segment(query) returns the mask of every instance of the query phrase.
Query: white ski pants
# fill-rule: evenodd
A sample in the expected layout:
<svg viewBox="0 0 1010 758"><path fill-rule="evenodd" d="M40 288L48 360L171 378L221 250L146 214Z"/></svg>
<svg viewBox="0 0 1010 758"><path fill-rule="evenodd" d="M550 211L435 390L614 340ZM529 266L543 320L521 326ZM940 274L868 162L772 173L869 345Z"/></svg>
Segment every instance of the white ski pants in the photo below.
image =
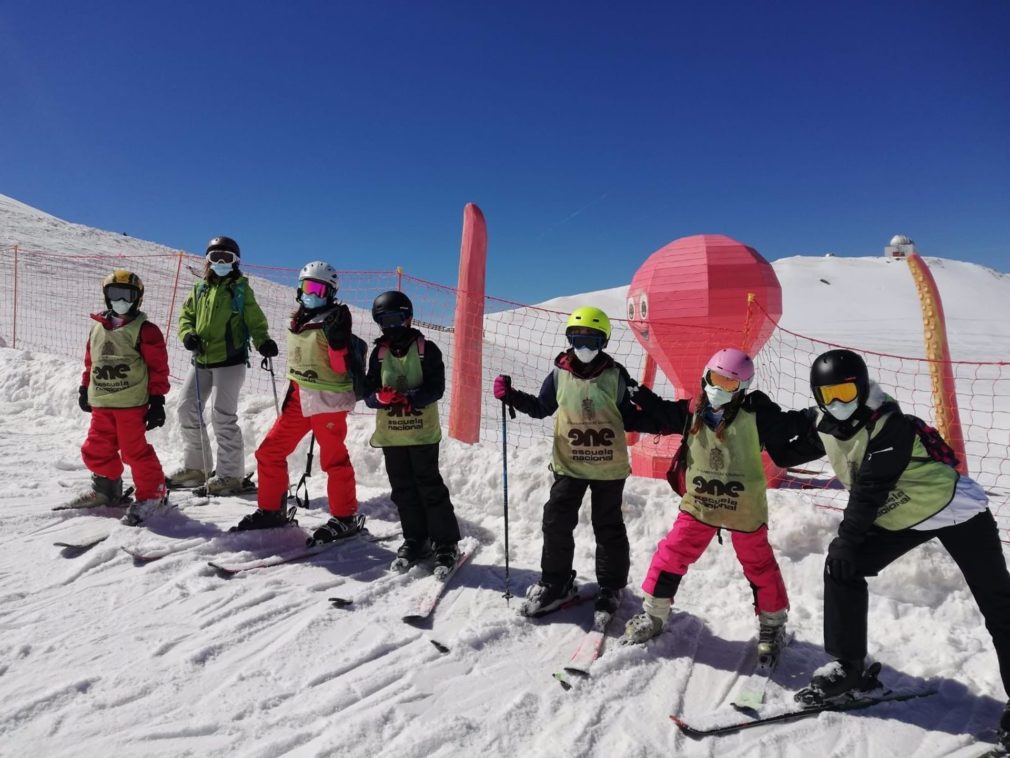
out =
<svg viewBox="0 0 1010 758"><path fill-rule="evenodd" d="M210 419L217 441L217 476L242 478L245 474L243 437L238 422L237 412L240 392L246 377L247 366L243 364L208 369L191 366L182 387L178 410L178 417L182 433L184 449L184 466L191 469L214 470L214 454L206 430L207 415L201 425L201 415L212 393L213 399ZM207 462L203 461L203 450L206 450ZM201 434L203 438L203 448L201 448Z"/></svg>

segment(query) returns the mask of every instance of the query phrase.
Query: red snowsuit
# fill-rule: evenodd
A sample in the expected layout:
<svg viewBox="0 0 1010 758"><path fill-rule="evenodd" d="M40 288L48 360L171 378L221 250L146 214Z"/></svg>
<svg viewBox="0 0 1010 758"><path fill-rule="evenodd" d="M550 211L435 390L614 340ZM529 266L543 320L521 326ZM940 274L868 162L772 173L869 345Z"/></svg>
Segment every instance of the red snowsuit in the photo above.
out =
<svg viewBox="0 0 1010 758"><path fill-rule="evenodd" d="M126 408L92 408L88 435L81 449L82 458L87 468L96 475L114 480L121 478L125 463L130 466L138 501L161 498L165 494L164 473L154 448L146 440L145 417L148 405ZM166 395L169 390L169 370L166 344L160 329L148 320L140 326L140 336L137 348L148 369L148 395ZM86 348L81 386L88 387L91 381L92 361L90 339ZM127 322L116 324L103 313L91 316L106 329L113 330L125 326Z"/></svg>
<svg viewBox="0 0 1010 758"><path fill-rule="evenodd" d="M316 412L308 416L303 415L302 391L296 381L290 381L280 415L256 451L258 487L258 507L265 511L279 511L284 504L289 485L287 458L309 431L313 432L319 445L319 464L327 475L327 491L330 514L336 517L353 516L358 510L355 475L345 443L348 411ZM338 350L327 347L329 364L337 374L346 373L346 348ZM354 407L353 392L348 402ZM307 393L318 390L303 390Z"/></svg>

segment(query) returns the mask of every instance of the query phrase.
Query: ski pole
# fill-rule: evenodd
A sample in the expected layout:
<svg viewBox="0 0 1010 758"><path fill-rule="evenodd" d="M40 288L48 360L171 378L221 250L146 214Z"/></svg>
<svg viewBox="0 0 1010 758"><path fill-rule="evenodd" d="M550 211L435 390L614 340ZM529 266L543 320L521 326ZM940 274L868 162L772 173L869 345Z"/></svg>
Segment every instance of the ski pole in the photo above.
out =
<svg viewBox="0 0 1010 758"><path fill-rule="evenodd" d="M264 357L261 362L261 368L267 371L271 374L271 383L275 405L276 416L280 418L280 408L274 371L272 363L272 358Z"/></svg>
<svg viewBox="0 0 1010 758"><path fill-rule="evenodd" d="M210 498L209 485L209 476L210 469L208 462L205 439L207 435L205 422L203 412L203 403L201 395L199 375L199 367L197 363L197 354L194 352L192 359L198 416L200 429L201 460L202 460L204 476L204 488L206 496Z"/></svg>
<svg viewBox="0 0 1010 758"><path fill-rule="evenodd" d="M509 538L508 488L507 457L507 412L511 414L512 418L515 418L515 410L502 399L502 433L503 455L503 485L504 519L505 567L505 592L503 596L506 600L507 605L513 596L510 590Z"/></svg>
<svg viewBox="0 0 1010 758"><path fill-rule="evenodd" d="M314 431L310 439L310 444L307 456L306 468L295 489L295 499L297 507L308 508L309 502L309 496L306 479L311 476L311 470L315 438ZM304 488L304 500L299 498L299 490Z"/></svg>

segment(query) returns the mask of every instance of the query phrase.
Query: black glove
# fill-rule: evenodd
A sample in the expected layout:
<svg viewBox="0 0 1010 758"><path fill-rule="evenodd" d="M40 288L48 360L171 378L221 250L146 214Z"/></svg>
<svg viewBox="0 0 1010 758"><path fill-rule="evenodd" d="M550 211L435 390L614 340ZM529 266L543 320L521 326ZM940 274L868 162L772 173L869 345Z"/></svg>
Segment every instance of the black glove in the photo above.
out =
<svg viewBox="0 0 1010 758"><path fill-rule="evenodd" d="M164 396L152 395L149 399L149 406L144 418L147 431L164 425L166 418L164 407L165 400Z"/></svg>
<svg viewBox="0 0 1010 758"><path fill-rule="evenodd" d="M88 413L92 412L92 408L88 401L88 388L83 385L79 387L79 406L82 411Z"/></svg>
<svg viewBox="0 0 1010 758"><path fill-rule="evenodd" d="M347 347L350 339L352 323L352 317L348 307L344 304L340 304L327 316L323 323L323 329L329 346L336 351Z"/></svg>
<svg viewBox="0 0 1010 758"><path fill-rule="evenodd" d="M183 344L186 350L199 354L202 352L201 340L197 334L189 331L183 338Z"/></svg>
<svg viewBox="0 0 1010 758"><path fill-rule="evenodd" d="M855 549L848 541L836 536L829 545L825 566L826 573L833 579L844 582L857 577L857 567L855 559Z"/></svg>
<svg viewBox="0 0 1010 758"><path fill-rule="evenodd" d="M267 339L259 346L258 351L262 357L272 358L277 356L279 352L277 344L271 339Z"/></svg>

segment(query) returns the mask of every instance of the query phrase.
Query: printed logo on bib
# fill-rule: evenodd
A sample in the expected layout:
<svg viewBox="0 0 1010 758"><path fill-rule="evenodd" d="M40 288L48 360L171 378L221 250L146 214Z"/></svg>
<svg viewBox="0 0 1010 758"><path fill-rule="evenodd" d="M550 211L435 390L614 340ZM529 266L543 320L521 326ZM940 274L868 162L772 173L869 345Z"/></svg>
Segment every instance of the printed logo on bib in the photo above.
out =
<svg viewBox="0 0 1010 758"><path fill-rule="evenodd" d="M706 479L700 476L695 476L691 482L694 486L693 499L700 506L711 509L722 509L734 511L738 508L737 498L745 491L744 484L738 481L725 482L717 479Z"/></svg>
<svg viewBox="0 0 1010 758"><path fill-rule="evenodd" d="M716 471L722 471L725 467L725 455L722 449L718 447L714 447L710 449L709 460L709 468Z"/></svg>
<svg viewBox="0 0 1010 758"><path fill-rule="evenodd" d="M591 421L595 419L596 415L593 399L588 397L582 400L581 407L583 418L587 421Z"/></svg>
<svg viewBox="0 0 1010 758"><path fill-rule="evenodd" d="M291 368L290 372L296 376L309 382L313 382L319 379L317 372L311 370L301 371Z"/></svg>
<svg viewBox="0 0 1010 758"><path fill-rule="evenodd" d="M95 366L93 370L93 376L96 381L123 379L127 377L130 367L128 364L115 364L117 365Z"/></svg>
<svg viewBox="0 0 1010 758"><path fill-rule="evenodd" d="M599 429L591 429L573 428L569 430L567 436L571 446L571 460L575 462L608 462L614 460L614 447L615 431L607 426Z"/></svg>
<svg viewBox="0 0 1010 758"><path fill-rule="evenodd" d="M899 489L895 489L890 492L884 505L877 509L877 515L878 518L888 513L896 508L909 502L912 498L906 493Z"/></svg>
<svg viewBox="0 0 1010 758"><path fill-rule="evenodd" d="M397 405L386 408L387 424L389 431L395 432L419 430L423 428L423 411L413 409L407 410L403 406Z"/></svg>

